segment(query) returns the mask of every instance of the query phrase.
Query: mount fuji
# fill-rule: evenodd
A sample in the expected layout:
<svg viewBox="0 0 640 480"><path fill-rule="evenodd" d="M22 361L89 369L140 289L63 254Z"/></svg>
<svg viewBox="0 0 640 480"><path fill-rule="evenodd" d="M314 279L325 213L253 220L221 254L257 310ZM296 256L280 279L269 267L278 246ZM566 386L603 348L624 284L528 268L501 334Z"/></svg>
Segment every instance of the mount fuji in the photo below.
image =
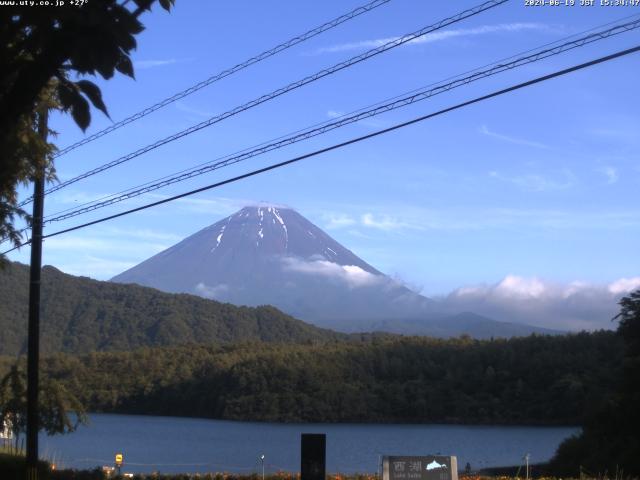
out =
<svg viewBox="0 0 640 480"><path fill-rule="evenodd" d="M380 330L397 333L424 334L442 337L455 336L465 333L480 338L493 336L502 337L552 332L534 326L494 321L472 313L446 314L439 312L437 302L412 291L373 267L336 241L293 209L273 206L246 207L232 215L198 232L113 278L113 282L134 283L173 293L188 293L231 304L253 306L270 304L297 318L320 326L348 332Z"/></svg>

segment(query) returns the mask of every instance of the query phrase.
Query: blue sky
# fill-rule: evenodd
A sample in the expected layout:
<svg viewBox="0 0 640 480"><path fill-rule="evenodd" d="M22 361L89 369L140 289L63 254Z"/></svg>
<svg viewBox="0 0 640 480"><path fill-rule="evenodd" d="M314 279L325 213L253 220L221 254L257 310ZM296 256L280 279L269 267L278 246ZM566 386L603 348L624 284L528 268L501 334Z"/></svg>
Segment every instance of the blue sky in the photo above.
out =
<svg viewBox="0 0 640 480"><path fill-rule="evenodd" d="M638 78L640 55L636 54L464 109L285 168L140 213L47 240L44 246L44 262L71 273L105 280L248 204L262 201L291 206L377 268L430 295L443 295L461 287L480 284L501 286L507 277L533 295L539 283L565 289L567 285L640 286L637 246L640 230L640 208L636 202L640 178L640 100ZM640 12L639 7L525 7L523 1L516 0L449 27L426 40L405 45L295 91L47 197L46 214L170 174L541 45ZM281 42L361 5L364 1L280 2L179 0L170 15L158 8L142 17L146 27L134 56L136 81L120 76L108 81L99 80L112 120L120 119ZM378 45L379 41L412 32L480 2L393 0L386 5L204 89L148 117L56 160L59 179L64 180ZM640 43L640 33L636 31L515 70L261 157L155 192L146 196L48 227L49 232L194 188L409 119L542 74ZM61 148L83 138L83 133L67 118L57 116L52 120ZM95 111L88 135L109 125L110 120ZM29 263L27 247L9 258Z"/></svg>

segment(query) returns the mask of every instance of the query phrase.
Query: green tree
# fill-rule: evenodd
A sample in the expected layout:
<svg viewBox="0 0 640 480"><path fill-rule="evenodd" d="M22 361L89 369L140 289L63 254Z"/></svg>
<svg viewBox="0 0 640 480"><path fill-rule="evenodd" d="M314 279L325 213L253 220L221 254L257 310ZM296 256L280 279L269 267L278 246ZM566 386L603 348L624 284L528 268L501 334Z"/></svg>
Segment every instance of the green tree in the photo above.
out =
<svg viewBox="0 0 640 480"><path fill-rule="evenodd" d="M80 400L60 383L50 378L44 378L40 384L39 427L49 435L71 433L81 424L86 424L87 420L85 409ZM13 365L5 376L0 381L0 425L7 425L13 436L17 447L19 438L26 430L27 391L26 386L26 373L17 365ZM70 417L70 412L74 418Z"/></svg>
<svg viewBox="0 0 640 480"><path fill-rule="evenodd" d="M593 474L608 474L619 476L640 475L640 330L640 289L619 301L621 308L620 312L615 318L620 321L617 332L624 340L624 353L621 371L618 373L616 390L601 408L591 415L585 423L582 434L571 438L561 444L551 464L554 473L565 475L575 475L584 469Z"/></svg>
<svg viewBox="0 0 640 480"><path fill-rule="evenodd" d="M117 71L131 77L135 75L129 55L136 46L135 38L144 28L138 17L145 11L149 10L156 0L101 0L84 2L80 5L48 6L5 6L0 9L0 77L0 239L8 239L17 245L21 237L13 225L16 218L28 218L27 213L17 205L17 185L31 181L43 168L42 162L47 160L50 149L36 134L34 112L41 108L44 93L54 96L62 109L70 113L79 127L85 130L91 122L90 104L107 114L100 90L95 84L85 79L71 81L69 75L99 75L108 80ZM175 0L157 0L164 9L169 10ZM51 179L54 166L48 165Z"/></svg>
<svg viewBox="0 0 640 480"><path fill-rule="evenodd" d="M18 412L26 412L26 385L22 376L18 371L17 366L13 366L9 372L0 383L0 425L6 426L13 437L17 448L18 444L19 432L26 431L26 416Z"/></svg>

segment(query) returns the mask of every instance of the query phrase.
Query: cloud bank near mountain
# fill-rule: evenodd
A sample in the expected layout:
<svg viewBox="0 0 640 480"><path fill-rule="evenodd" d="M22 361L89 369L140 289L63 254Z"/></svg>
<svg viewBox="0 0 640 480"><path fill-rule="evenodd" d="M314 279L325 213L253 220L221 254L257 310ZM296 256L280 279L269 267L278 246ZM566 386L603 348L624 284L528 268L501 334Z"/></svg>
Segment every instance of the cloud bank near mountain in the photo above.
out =
<svg viewBox="0 0 640 480"><path fill-rule="evenodd" d="M502 321L521 323L530 323L548 328L574 330L614 329L618 325L612 320L619 310L618 302L621 297L640 288L640 277L622 278L605 285L598 285L577 281L566 284L548 282L535 277L529 278L513 275L509 275L496 284L462 287L437 300L441 307L450 312L470 311Z"/></svg>
<svg viewBox="0 0 640 480"><path fill-rule="evenodd" d="M310 275L319 275L324 277L331 278L343 283L350 288L353 288L384 284L390 281L387 277L370 273L355 265L341 265L319 258L306 260L296 257L282 257L282 266L285 271L294 272Z"/></svg>
<svg viewBox="0 0 640 480"><path fill-rule="evenodd" d="M563 284L550 282L534 277L509 275L497 283L461 287L442 297L433 297L432 312L440 312L444 315L455 315L461 312L472 312L495 320L526 325L534 325L555 330L572 331L607 329L615 329L617 324L613 319L619 310L618 301L627 294L640 288L640 277L622 278L605 285L599 285L578 281ZM297 257L280 257L282 271L302 275L297 279L321 277L354 293L362 289L381 288L380 293L404 286L416 291L415 287L408 286L400 279L369 273L357 266L336 264L320 258L304 259ZM196 288L196 293L207 298L224 301L231 292L227 284L209 286L201 283ZM397 297L396 304L406 302L409 307L414 299L410 296L405 299Z"/></svg>

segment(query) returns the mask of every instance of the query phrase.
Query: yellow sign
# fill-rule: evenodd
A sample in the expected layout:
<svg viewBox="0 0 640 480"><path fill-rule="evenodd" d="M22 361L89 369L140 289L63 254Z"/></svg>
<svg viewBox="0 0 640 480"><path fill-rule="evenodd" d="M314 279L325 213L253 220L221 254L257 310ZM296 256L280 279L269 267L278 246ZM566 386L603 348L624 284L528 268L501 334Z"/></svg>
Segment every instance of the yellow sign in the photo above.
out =
<svg viewBox="0 0 640 480"><path fill-rule="evenodd" d="M123 455L120 453L119 453L115 455L115 461L116 465L121 465L123 462Z"/></svg>

